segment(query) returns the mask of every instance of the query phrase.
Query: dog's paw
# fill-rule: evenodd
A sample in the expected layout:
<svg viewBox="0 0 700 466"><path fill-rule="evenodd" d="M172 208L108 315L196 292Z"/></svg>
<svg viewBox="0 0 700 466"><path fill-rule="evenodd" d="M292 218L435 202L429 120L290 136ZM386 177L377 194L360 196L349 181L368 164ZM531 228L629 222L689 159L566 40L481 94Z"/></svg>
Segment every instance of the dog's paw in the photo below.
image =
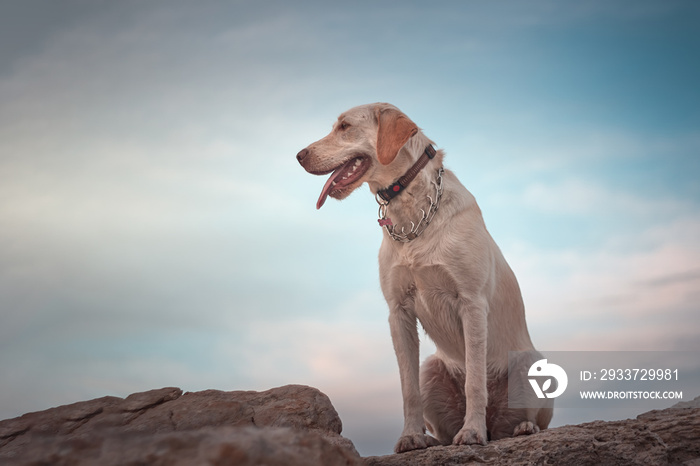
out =
<svg viewBox="0 0 700 466"><path fill-rule="evenodd" d="M461 428L461 429L456 435L453 440L453 445L474 445L478 444L483 445L487 445L487 433L485 425L478 428L466 425Z"/></svg>
<svg viewBox="0 0 700 466"><path fill-rule="evenodd" d="M532 422L528 421L524 421L514 428L513 437L524 435L528 435L540 432L540 427Z"/></svg>
<svg viewBox="0 0 700 466"><path fill-rule="evenodd" d="M428 435L420 433L421 434L413 434L401 436L394 448L395 454L418 449L424 449L433 446L437 446L441 443L436 439Z"/></svg>

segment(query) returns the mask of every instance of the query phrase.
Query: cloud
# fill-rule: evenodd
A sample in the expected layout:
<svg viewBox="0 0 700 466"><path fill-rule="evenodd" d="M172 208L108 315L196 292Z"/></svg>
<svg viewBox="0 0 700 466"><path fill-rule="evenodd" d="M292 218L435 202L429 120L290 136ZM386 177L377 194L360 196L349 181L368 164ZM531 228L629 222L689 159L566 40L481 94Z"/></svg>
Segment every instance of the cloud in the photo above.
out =
<svg viewBox="0 0 700 466"><path fill-rule="evenodd" d="M565 217L582 215L592 218L604 216L615 217L621 215L631 218L646 217L652 212L661 212L665 215L682 212L683 207L676 199L641 199L638 194L595 184L595 181L589 181L578 178L569 178L555 181L551 183L537 182L527 186L520 200L523 205L528 209Z"/></svg>
<svg viewBox="0 0 700 466"><path fill-rule="evenodd" d="M697 264L700 259L700 250L695 239L700 232L700 223L697 216L680 218L666 225L655 226L630 237L624 246L622 241L611 241L607 246L591 251L581 249L547 250L525 246L510 252L509 260L519 278L525 301L531 330L537 337L535 344L541 348L572 349L604 349L629 350L694 349L698 321L696 304L699 294Z"/></svg>
<svg viewBox="0 0 700 466"><path fill-rule="evenodd" d="M679 283L691 282L700 280L700 270L690 270L676 274L671 274L663 277L645 281L640 283L640 285L655 287L663 287Z"/></svg>

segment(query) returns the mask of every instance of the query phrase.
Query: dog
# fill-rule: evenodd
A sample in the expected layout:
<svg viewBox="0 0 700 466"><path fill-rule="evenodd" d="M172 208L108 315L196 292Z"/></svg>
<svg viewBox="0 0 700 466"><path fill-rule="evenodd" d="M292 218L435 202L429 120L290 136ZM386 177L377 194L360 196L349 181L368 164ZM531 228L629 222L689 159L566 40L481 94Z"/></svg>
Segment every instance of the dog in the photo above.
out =
<svg viewBox="0 0 700 466"><path fill-rule="evenodd" d="M517 361L520 376L510 380L511 390L530 391L526 378L527 367L542 356L534 348L527 329L523 301L516 277L485 227L481 212L474 198L452 172L442 167L444 155L403 112L391 104L376 103L355 107L341 114L329 134L298 152L296 158L306 171L315 175L329 175L315 206L320 209L329 196L341 201L366 182L379 204L379 224L383 229L383 239L379 253L379 272L381 288L388 304L391 336L399 367L405 427L394 449L397 453L441 444L472 445L507 437L535 433L548 427L553 411L552 399L542 400L532 408L508 408L508 351L525 351L527 360ZM436 347L436 353L419 365L418 320Z"/></svg>

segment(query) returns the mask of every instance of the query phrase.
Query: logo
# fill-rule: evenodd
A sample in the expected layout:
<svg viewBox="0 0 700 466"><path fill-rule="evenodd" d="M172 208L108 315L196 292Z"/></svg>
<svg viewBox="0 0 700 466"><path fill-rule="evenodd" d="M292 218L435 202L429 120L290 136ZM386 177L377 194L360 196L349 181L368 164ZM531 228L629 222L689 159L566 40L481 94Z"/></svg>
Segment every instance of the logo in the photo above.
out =
<svg viewBox="0 0 700 466"><path fill-rule="evenodd" d="M535 362L530 368L528 372L528 376L533 377L550 377L540 386L536 378L531 378L528 379L538 398L555 398L564 393L568 383L568 378L566 373L563 368L555 364L548 363L546 359L542 359ZM548 392L552 384L552 379L556 380L556 388L553 392Z"/></svg>

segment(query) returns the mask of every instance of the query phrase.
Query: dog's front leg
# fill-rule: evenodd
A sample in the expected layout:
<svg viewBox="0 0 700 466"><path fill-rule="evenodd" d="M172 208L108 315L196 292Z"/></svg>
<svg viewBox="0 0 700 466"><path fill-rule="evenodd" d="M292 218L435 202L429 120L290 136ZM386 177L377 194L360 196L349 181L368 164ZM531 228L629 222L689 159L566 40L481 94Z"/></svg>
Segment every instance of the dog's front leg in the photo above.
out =
<svg viewBox="0 0 700 466"><path fill-rule="evenodd" d="M488 400L486 362L487 334L487 305L484 303L468 305L462 316L462 324L465 347L465 365L466 373L465 382L466 410L464 424L454 438L453 443L458 445L487 444L486 411Z"/></svg>
<svg viewBox="0 0 700 466"><path fill-rule="evenodd" d="M404 422L404 428L401 436L394 449L396 453L425 448L440 444L437 440L425 434L425 428L419 381L419 342L416 316L402 308L396 307L391 310L389 320L392 340L399 365L400 378L403 402Z"/></svg>

